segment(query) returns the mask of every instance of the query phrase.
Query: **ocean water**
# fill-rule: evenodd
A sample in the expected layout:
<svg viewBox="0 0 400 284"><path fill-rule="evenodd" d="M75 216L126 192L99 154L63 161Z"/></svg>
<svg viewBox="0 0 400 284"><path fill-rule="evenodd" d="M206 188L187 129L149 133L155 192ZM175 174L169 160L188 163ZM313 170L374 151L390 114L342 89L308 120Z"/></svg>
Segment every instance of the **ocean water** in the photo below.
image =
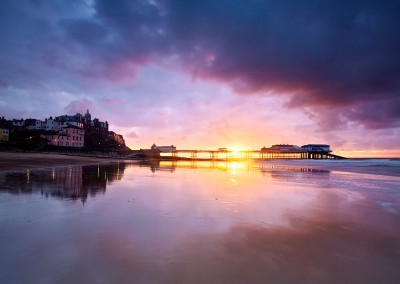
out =
<svg viewBox="0 0 400 284"><path fill-rule="evenodd" d="M384 175L391 176L400 177L400 158L385 159L373 158L359 158L355 159L333 160L273 160L266 162L261 163L273 165L279 165L291 167L295 167L304 168L325 170L343 172L362 173L378 175Z"/></svg>
<svg viewBox="0 0 400 284"><path fill-rule="evenodd" d="M166 162L139 164L128 162L0 173L0 283L397 283L400 276L400 180L398 159L357 159L334 161L267 161L256 163L222 162Z"/></svg>

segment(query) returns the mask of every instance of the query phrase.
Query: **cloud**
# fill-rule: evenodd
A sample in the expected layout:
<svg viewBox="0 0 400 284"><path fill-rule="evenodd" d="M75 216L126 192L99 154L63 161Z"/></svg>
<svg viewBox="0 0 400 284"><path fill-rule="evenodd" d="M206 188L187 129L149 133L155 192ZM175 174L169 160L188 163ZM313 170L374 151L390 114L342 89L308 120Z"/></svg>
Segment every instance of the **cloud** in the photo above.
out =
<svg viewBox="0 0 400 284"><path fill-rule="evenodd" d="M102 99L102 103L106 105L119 105L121 102L121 98L114 98L116 97L112 98L112 97L110 98L106 98Z"/></svg>
<svg viewBox="0 0 400 284"><path fill-rule="evenodd" d="M77 100L73 101L65 107L64 111L70 114L81 113L86 113L86 110L93 106L93 103L89 100L85 98L86 99Z"/></svg>
<svg viewBox="0 0 400 284"><path fill-rule="evenodd" d="M216 78L228 83L238 92L244 94L261 93L266 90L273 90L279 93L291 93L291 98L287 106L297 108L307 106L325 117L325 110L334 108L334 112L341 115L345 120L358 122L369 128L383 128L397 126L400 119L398 111L390 110L390 115L385 115L387 109L397 105L400 88L400 63L396 58L396 51L400 45L394 27L400 28L400 21L394 12L400 8L398 2L387 2L384 6L374 1L343 3L328 3L322 2L306 5L299 2L281 2L261 1L257 2L237 1L231 5L220 6L206 1L201 5L188 5L184 8L189 16L177 8L173 18L176 27L185 19L190 21L188 32L177 33L176 37L184 41L183 51L189 57L194 57L192 69L197 75L206 78ZM203 36L208 39L207 46L198 48L199 52L187 52L187 41L192 42L192 47ZM214 56L213 65L206 65L202 59L205 52L212 52ZM373 109L373 104L377 104L376 115L372 120L369 112ZM211 9L206 14L205 9Z"/></svg>
<svg viewBox="0 0 400 284"><path fill-rule="evenodd" d="M321 2L305 3L297 1L217 1L164 1L162 6L146 1L131 2L127 1L95 1L96 21L100 24L74 23L76 32L70 30L70 37L97 52L107 54L113 62L124 60L134 63L159 60L166 64L177 63L194 77L221 81L227 83L237 92L243 94L263 93L267 91L292 95L288 107L334 107L347 113L346 119L359 121L364 117L361 110L352 114L342 108L367 103L382 103L390 104L398 98L400 87L400 63L397 57L400 41L397 32L400 22L397 12L400 8L398 1L388 1L383 4L378 1L348 2L341 1L332 3ZM114 40L104 45L105 50L97 50L98 42L92 39L92 30L100 29L100 26L107 27L113 35ZM379 120L374 127L383 127L396 124L399 119L398 114L385 117L375 117ZM89 28L89 36L80 36ZM369 127L373 126L369 123L365 123Z"/></svg>
<svg viewBox="0 0 400 284"><path fill-rule="evenodd" d="M136 132L134 131L131 132L126 135L126 137L131 138L138 138L138 136Z"/></svg>
<svg viewBox="0 0 400 284"><path fill-rule="evenodd" d="M84 45L88 45L91 49L96 46L100 47L100 45L106 43L106 38L107 32L105 28L100 24L94 21L86 19L76 19L72 20L64 20L59 24L63 27L70 38Z"/></svg>
<svg viewBox="0 0 400 284"><path fill-rule="evenodd" d="M291 118L294 127L299 126L298 111L304 111L320 130L328 131L353 130L356 126L368 130L399 128L400 62L398 58L400 19L398 15L400 3L394 0L383 1L307 1L198 0L188 1L166 0L113 1L109 0L77 1L22 1L11 1L0 2L0 97L0 111L7 114L13 90L21 90L21 101L46 103L49 99L56 101L55 94L67 93L72 95L57 103L66 104L51 111L63 110L74 112L95 105L100 116L122 127L152 127L162 132L166 126L179 136L186 136L186 130L207 129L205 120L222 121L214 128L223 127L224 119L242 130L245 123L258 123L258 120L238 122L246 114L221 118L233 99L238 106L249 100L277 99L281 115L271 117L265 107L257 106L246 115L266 116L279 122ZM228 88L230 93L204 89L196 90L197 86L206 84ZM170 77L160 76L156 68L169 71ZM78 95L87 93L88 101ZM26 104L19 107L30 111ZM221 130L223 138L228 134ZM137 132L142 136L143 128Z"/></svg>
<svg viewBox="0 0 400 284"><path fill-rule="evenodd" d="M97 0L90 8L96 12L87 17L76 13L76 5L66 5L69 17L43 15L40 22L37 16L38 10L25 10L26 18L22 24L8 22L23 35L27 32L27 24L32 24L30 28L34 34L40 34L39 29L45 27L45 33L38 39L32 38L28 39L32 45L38 45L40 40L53 37L47 44L60 50L61 45L71 41L66 47L78 50L83 54L90 55L89 60L115 68L111 65L121 62L137 63L162 57L177 56L193 75L205 78L215 78L230 83L236 91L247 94L265 90L274 90L294 93L293 105L316 104L342 105L362 100L375 101L397 97L400 70L397 52L400 43L396 31L400 24L397 14L400 4L396 1L386 1L383 5L380 1L346 2L341 1L332 3L318 2L305 4L298 1L229 1L164 1L162 6L150 1L119 1ZM50 6L46 8L54 12L62 8ZM61 48L61 53L67 52Z"/></svg>
<svg viewBox="0 0 400 284"><path fill-rule="evenodd" d="M344 115L350 120L355 121L361 124L365 127L371 129L380 129L396 127L400 127L400 99L396 99L398 100L394 100L383 102L362 104L361 106L353 107L345 112Z"/></svg>

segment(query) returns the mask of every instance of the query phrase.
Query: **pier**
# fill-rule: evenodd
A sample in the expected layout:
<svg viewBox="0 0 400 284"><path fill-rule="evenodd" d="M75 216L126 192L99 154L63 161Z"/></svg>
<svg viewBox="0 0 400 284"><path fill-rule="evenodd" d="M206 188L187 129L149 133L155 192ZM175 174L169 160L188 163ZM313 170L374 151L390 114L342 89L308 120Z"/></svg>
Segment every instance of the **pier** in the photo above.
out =
<svg viewBox="0 0 400 284"><path fill-rule="evenodd" d="M307 144L300 147L300 146L286 144L277 144L270 147L264 147L259 150L236 150L225 148L218 148L218 150L178 150L175 145L165 146L158 146L153 144L150 149L140 149L139 151L131 152L127 158L134 157L138 158L153 159L180 160L207 160L214 161L237 160L262 160L285 159L345 159L345 158L331 153L330 145L324 144Z"/></svg>
<svg viewBox="0 0 400 284"><path fill-rule="evenodd" d="M239 150L241 151L226 150L222 151L218 150L165 150L160 152L160 158L174 159L211 160L236 160L255 159L259 160L286 159L345 159L345 158L328 152L310 151L278 151L256 150Z"/></svg>

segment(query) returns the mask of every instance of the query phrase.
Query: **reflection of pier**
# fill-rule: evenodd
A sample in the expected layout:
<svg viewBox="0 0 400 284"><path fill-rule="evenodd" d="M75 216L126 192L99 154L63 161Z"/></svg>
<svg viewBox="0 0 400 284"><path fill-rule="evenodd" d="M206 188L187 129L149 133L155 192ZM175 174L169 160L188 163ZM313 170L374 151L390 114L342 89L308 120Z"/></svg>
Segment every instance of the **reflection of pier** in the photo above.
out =
<svg viewBox="0 0 400 284"><path fill-rule="evenodd" d="M229 171L233 172L240 171L244 171L249 172L255 170L259 170L264 175L267 173L274 175L278 172L284 172L286 171L302 173L307 172L307 173L328 174L331 172L325 169L311 168L310 167L285 165L278 165L259 163L254 163L250 161L244 161L240 162L224 160L219 161L211 160L206 161L186 160L172 160L168 161L164 160L154 160L150 162L143 162L138 164L139 167L148 167L153 173L158 171L165 172L174 172L178 169L194 169L198 170L203 169L215 169L223 171Z"/></svg>
<svg viewBox="0 0 400 284"><path fill-rule="evenodd" d="M290 151L258 150L239 150L241 151L225 150L222 151L218 150L172 150L168 151L160 151L160 158L182 159L203 160L233 160L256 159L343 159L343 157L327 152L315 151L306 151L302 150Z"/></svg>

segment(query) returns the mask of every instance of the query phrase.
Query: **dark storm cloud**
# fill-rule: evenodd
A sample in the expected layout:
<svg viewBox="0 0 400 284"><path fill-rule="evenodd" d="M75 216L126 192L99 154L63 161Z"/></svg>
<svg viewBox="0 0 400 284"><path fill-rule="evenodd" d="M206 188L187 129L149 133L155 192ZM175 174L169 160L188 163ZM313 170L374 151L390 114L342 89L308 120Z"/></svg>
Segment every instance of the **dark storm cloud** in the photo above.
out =
<svg viewBox="0 0 400 284"><path fill-rule="evenodd" d="M394 1L254 1L201 1L194 5L192 1L184 6L179 0L171 4L171 29L177 42L182 43L183 53L187 55L190 48L197 44L208 52L214 53L214 59L211 65L202 64L201 58L197 57L192 69L200 76L217 78L228 82L240 92L245 94L265 90L293 93L288 106L311 106L316 110L331 107L339 108L350 119L363 122L366 127L384 127L391 126L400 119L400 110L397 99L400 94L400 30L400 1ZM363 107L363 103L378 103L377 107ZM348 109L348 105L361 108L354 111Z"/></svg>
<svg viewBox="0 0 400 284"><path fill-rule="evenodd" d="M399 118L400 116L400 99L395 100L385 101L382 102L365 104L365 105L358 107L354 107L349 109L344 112L344 116L353 121L357 121L362 124L367 128L374 129L396 127L400 126Z"/></svg>
<svg viewBox="0 0 400 284"><path fill-rule="evenodd" d="M399 101L400 89L400 2L395 0L381 1L318 1L206 0L185 1L181 0L123 1L98 0L81 2L59 1L3 1L0 5L1 20L0 36L3 40L0 44L2 67L0 79L2 88L18 84L41 84L45 81L54 81L51 85L63 85L84 84L90 78L113 80L135 72L128 65L138 66L150 62L171 65L196 77L215 80L228 84L237 92L244 95L271 91L291 96L287 107L309 107L315 112L322 113L331 108L337 109L343 118L361 123L368 128L381 128L397 126L400 119Z"/></svg>
<svg viewBox="0 0 400 284"><path fill-rule="evenodd" d="M95 2L96 15L96 19L110 30L109 40L109 44L114 56L127 60L139 61L150 58L155 53L162 53L166 52L166 45L165 38L162 34L162 30L165 29L162 18L159 13L159 9L145 0L133 1L104 1L100 0Z"/></svg>
<svg viewBox="0 0 400 284"><path fill-rule="evenodd" d="M147 1L96 1L97 20L111 28L119 42L113 51L120 56L134 60L176 55L193 76L216 79L229 84L239 93L248 94L269 90L293 94L288 106L309 106L315 109L336 106L346 118L359 122L368 128L391 127L400 119L400 111L393 110L392 100L397 107L400 88L400 58L398 54L400 47L400 6L399 1L308 1L160 1L152 4ZM363 107L365 103L378 103L379 107ZM360 105L359 109L348 108L350 106Z"/></svg>

